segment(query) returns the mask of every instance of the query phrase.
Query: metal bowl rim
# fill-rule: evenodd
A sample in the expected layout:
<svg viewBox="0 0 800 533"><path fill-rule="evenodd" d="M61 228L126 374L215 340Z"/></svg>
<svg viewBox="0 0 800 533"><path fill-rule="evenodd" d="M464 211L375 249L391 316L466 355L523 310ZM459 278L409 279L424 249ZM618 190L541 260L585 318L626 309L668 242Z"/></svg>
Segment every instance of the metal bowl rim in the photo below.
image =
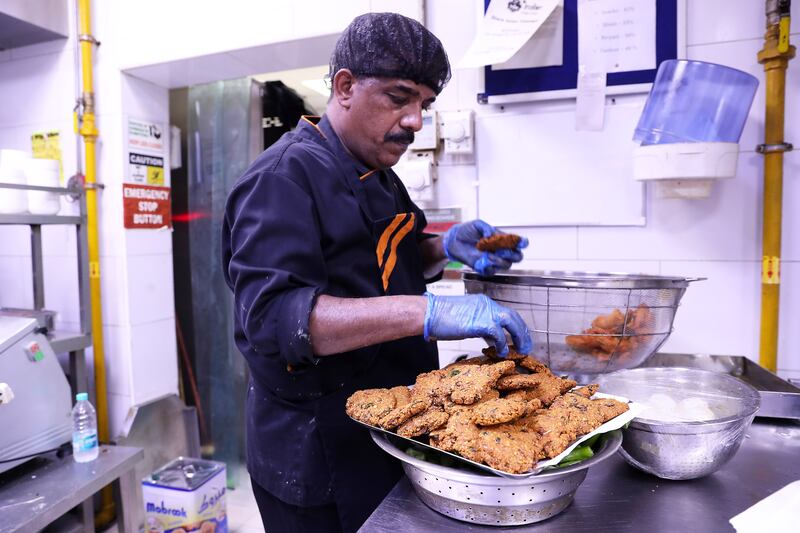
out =
<svg viewBox="0 0 800 533"><path fill-rule="evenodd" d="M733 422L740 422L754 415L759 410L761 401L760 393L753 386L730 375L703 369L683 367L639 367L641 368L623 369L607 374L602 378L598 378L602 386L602 381L619 373L634 373L638 374L655 373L674 373L687 375L698 374L711 374L724 380L734 382L749 392L752 403L747 411L743 413L709 421L685 422L664 422L654 419L638 417L631 421L630 427L635 429L648 431L653 433L668 434L693 434L680 429L695 428L713 429L717 426L729 425ZM715 431L704 431L700 433L712 433Z"/></svg>
<svg viewBox="0 0 800 533"><path fill-rule="evenodd" d="M476 272L468 269L461 269L462 277L465 281L473 281L483 283L493 283L501 285L539 286L546 287L625 289L659 289L670 288L675 289L688 287L690 282L703 280L707 278L694 278L613 272L565 271L535 270L509 270L490 276L483 276Z"/></svg>
<svg viewBox="0 0 800 533"><path fill-rule="evenodd" d="M490 474L482 475L467 472L457 469L434 464L408 455L388 441L387 436L375 431L370 431L373 441L382 449L402 462L415 467L424 472L433 474L443 479L473 484L485 484L513 486L530 484L532 482L547 482L562 478L588 468L614 455L621 446L623 438L621 430L615 430L607 433L602 447L593 457L571 466L552 471L547 471L522 478L508 478Z"/></svg>

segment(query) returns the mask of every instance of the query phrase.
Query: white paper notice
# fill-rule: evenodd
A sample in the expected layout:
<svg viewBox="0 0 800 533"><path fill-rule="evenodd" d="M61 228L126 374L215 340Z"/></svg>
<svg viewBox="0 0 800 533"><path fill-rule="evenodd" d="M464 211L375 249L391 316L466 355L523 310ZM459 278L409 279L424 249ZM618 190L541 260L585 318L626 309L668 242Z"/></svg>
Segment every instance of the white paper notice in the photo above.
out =
<svg viewBox="0 0 800 533"><path fill-rule="evenodd" d="M552 66L559 66L563 64L563 47L564 15L563 0L561 0L553 11L537 31L522 47L513 57L504 63L492 65L492 70L502 70L532 68Z"/></svg>
<svg viewBox="0 0 800 533"><path fill-rule="evenodd" d="M513 57L542 25L561 0L492 0L478 29L477 34L466 53L458 63L456 68L471 68L503 63Z"/></svg>
<svg viewBox="0 0 800 533"><path fill-rule="evenodd" d="M578 63L593 72L625 72L656 69L656 0L578 0Z"/></svg>
<svg viewBox="0 0 800 533"><path fill-rule="evenodd" d="M602 72L589 72L580 68L577 80L576 111L575 129L579 131L601 131L604 124L606 73Z"/></svg>

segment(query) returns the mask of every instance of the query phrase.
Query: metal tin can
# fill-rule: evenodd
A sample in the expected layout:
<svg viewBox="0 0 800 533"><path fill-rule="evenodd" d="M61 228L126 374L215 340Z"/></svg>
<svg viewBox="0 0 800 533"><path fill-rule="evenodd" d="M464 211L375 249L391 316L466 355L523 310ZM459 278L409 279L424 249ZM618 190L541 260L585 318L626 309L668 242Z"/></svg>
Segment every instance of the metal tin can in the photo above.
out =
<svg viewBox="0 0 800 533"><path fill-rule="evenodd" d="M149 476L142 480L142 488L145 511L145 533L228 533L225 498L226 490L226 467L224 463L192 458L178 457L155 471Z"/></svg>

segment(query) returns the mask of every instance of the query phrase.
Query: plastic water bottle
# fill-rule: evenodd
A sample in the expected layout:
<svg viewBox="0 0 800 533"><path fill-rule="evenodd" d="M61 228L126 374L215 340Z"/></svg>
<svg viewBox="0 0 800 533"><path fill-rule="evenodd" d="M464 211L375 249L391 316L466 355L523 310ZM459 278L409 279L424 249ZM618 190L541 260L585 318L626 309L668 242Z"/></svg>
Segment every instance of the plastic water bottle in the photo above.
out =
<svg viewBox="0 0 800 533"><path fill-rule="evenodd" d="M83 463L95 460L98 456L99 450L97 436L97 426L96 411L88 399L88 394L84 392L76 394L76 403L72 410L72 422L73 426L72 441L73 455L76 462Z"/></svg>

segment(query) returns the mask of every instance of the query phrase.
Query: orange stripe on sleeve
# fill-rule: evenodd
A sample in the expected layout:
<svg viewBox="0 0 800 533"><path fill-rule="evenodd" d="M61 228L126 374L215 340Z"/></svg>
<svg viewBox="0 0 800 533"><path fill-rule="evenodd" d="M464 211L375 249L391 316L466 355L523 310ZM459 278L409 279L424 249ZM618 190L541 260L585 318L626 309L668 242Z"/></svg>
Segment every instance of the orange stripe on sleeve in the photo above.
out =
<svg viewBox="0 0 800 533"><path fill-rule="evenodd" d="M400 224L407 214L401 213L396 216L383 232L379 240L376 250L377 260L380 269L383 265L383 257L390 237L394 231Z"/></svg>
<svg viewBox="0 0 800 533"><path fill-rule="evenodd" d="M389 281L397 260L397 248L399 244L408 233L413 229L415 221L415 214L411 212L411 216L408 222L400 229L392 240L390 253L383 271L382 279L384 291L388 288Z"/></svg>

